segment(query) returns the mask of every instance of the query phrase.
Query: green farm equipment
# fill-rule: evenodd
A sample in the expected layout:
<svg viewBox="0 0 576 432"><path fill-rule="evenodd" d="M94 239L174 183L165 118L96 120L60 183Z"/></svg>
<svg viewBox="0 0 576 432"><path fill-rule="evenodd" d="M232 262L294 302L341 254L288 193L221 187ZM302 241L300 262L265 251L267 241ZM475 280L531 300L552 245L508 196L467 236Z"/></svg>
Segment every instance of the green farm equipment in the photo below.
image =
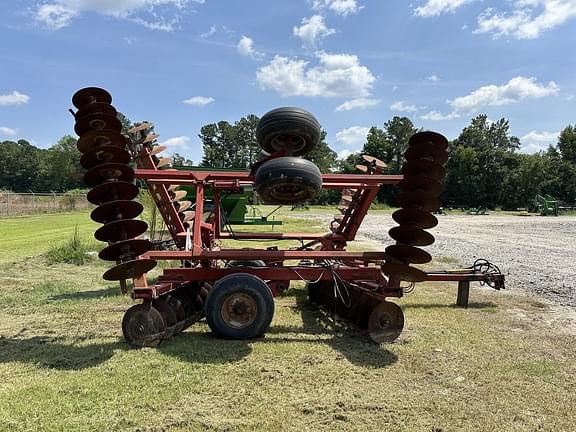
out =
<svg viewBox="0 0 576 432"><path fill-rule="evenodd" d="M558 204L556 199L548 194L544 195L537 194L532 203L532 209L536 212L543 216L550 216L548 215L558 216Z"/></svg>

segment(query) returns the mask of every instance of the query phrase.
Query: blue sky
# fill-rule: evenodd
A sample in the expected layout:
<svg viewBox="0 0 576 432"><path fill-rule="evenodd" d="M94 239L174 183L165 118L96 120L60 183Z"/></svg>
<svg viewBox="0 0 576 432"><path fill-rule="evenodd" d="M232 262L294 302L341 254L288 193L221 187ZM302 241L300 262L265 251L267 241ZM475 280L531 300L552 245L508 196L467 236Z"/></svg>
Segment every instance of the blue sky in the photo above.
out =
<svg viewBox="0 0 576 432"><path fill-rule="evenodd" d="M134 121L151 120L170 152L177 152L199 162L202 152L198 134L203 124L225 120L233 122L250 113L261 115L277 106L300 106L314 113L328 134L327 143L342 156L361 148L369 126L380 126L396 115L410 117L416 126L437 131L452 139L479 113L486 113L489 119L509 118L512 133L521 138L522 151L531 153L555 143L559 130L576 122L576 56L576 0L415 0L411 2L396 0L2 0L0 10L0 140L24 138L45 149L65 134L73 134L70 97L79 88L96 85L110 90L115 107Z"/></svg>

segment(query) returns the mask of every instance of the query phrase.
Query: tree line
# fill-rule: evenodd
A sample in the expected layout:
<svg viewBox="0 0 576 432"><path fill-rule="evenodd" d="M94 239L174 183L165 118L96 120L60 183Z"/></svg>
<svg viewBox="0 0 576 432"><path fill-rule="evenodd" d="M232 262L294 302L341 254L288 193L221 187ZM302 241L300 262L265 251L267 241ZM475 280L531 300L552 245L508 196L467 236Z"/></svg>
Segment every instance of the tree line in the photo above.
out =
<svg viewBox="0 0 576 432"><path fill-rule="evenodd" d="M510 134L509 121L503 118L491 123L485 115L477 115L461 132L458 137L449 143L449 157L441 200L445 206L457 206L513 209L526 206L538 194L548 194L567 203L576 203L576 126L567 125L560 133L557 142L543 151L533 154L519 153L520 140ZM54 145L47 149L40 149L24 140L0 142L0 188L20 192L60 192L83 187L80 154L76 148L76 138L66 134ZM321 143L305 157L317 164L322 172L357 173L356 165L362 163L361 154L369 154L382 160L388 165L387 172L391 174L399 173L403 162L403 155L411 135L420 130L409 118L396 116L384 123L382 127L372 126L361 151L340 160L326 142L326 132L322 131ZM232 123L222 121L205 125L201 128L199 136L203 146L203 157L199 165L206 167L246 169L262 157L262 152L256 141L256 128L259 118L252 114ZM393 204L397 191L393 188L383 188L378 197L378 201ZM325 191L318 199L318 203L333 203L339 199L338 192ZM188 165L193 162L176 153L173 159L173 165ZM130 121L122 117L122 122L129 126Z"/></svg>

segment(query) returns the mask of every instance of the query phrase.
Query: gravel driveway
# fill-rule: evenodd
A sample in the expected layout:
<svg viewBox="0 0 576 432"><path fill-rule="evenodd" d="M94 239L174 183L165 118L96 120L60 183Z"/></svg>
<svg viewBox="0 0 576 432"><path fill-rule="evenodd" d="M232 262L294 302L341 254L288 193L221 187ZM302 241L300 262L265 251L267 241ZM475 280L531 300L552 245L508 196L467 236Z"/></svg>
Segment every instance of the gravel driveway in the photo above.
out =
<svg viewBox="0 0 576 432"><path fill-rule="evenodd" d="M465 266L471 265L476 258L485 258L499 266L506 277L506 287L515 290L522 290L542 296L560 305L576 307L576 293L574 279L576 268L576 217L566 216L556 217L492 215L480 216L447 215L439 217L439 225L430 231L436 237L436 243L426 248L435 258L449 257L457 260L458 264ZM393 243L386 232L396 224L389 215L368 215L360 229L358 238L382 242L384 246ZM444 264L445 268L453 267L457 264Z"/></svg>

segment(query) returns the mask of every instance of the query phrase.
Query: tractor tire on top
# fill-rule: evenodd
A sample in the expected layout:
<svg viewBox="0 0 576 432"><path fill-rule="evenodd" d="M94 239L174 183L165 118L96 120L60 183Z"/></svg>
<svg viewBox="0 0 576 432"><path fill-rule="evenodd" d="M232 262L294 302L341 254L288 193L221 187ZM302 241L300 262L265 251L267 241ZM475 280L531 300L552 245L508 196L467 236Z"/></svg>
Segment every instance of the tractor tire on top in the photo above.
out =
<svg viewBox="0 0 576 432"><path fill-rule="evenodd" d="M314 163L305 159L294 157L279 157L268 161L261 165L256 172L255 177L255 188L265 204L284 204L288 205L301 204L314 198L320 193L322 186L322 176L320 171Z"/></svg>
<svg viewBox="0 0 576 432"><path fill-rule="evenodd" d="M256 135L257 141L262 148L264 150L270 154L285 150L290 154L297 156L306 154L313 150L319 142L321 137L321 127L319 123L313 115L304 109L292 107L282 107L270 111L261 118L256 129Z"/></svg>

